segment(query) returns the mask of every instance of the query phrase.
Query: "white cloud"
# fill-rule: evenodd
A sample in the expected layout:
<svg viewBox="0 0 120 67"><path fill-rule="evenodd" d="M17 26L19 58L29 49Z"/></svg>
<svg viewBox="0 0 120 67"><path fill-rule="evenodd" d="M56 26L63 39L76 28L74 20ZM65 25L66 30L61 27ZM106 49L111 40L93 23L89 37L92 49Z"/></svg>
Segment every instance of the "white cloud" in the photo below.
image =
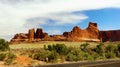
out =
<svg viewBox="0 0 120 67"><path fill-rule="evenodd" d="M52 14L50 14L40 17L39 16L34 18L30 18L28 19L28 23L26 23L30 26L31 24L33 27L37 27L40 25L46 25L44 24L51 25L62 25L71 24L75 24L79 23L83 20L87 19L88 17L86 15L82 14L68 13L56 13L58 14L54 13ZM36 24L34 24L35 21ZM38 26L37 26L37 25L38 25Z"/></svg>
<svg viewBox="0 0 120 67"><path fill-rule="evenodd" d="M94 10L106 8L111 8L109 7L116 8L120 8L120 0L0 0L0 32L0 36L11 35L12 35L19 32L23 32L27 31L27 29L32 27L36 27L41 24L46 24L46 22L43 22L49 19L57 20L58 22L54 24L73 24L78 22L76 21L81 21L87 18L87 16L83 14L78 15L70 14L75 11L93 10ZM35 17L38 18L44 18L40 21L36 20L34 23L30 23L29 24L28 19L34 19ZM67 14L64 14L65 13Z"/></svg>
<svg viewBox="0 0 120 67"><path fill-rule="evenodd" d="M55 29L51 29L53 30L47 30L46 32L50 34L48 35L54 35L59 34L57 35L61 34L61 30Z"/></svg>

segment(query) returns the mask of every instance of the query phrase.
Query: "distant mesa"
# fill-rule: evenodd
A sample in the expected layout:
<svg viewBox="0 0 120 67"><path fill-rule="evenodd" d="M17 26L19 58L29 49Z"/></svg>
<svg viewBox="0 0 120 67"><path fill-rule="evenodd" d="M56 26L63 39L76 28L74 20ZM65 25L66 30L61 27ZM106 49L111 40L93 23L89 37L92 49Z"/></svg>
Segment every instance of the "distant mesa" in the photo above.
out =
<svg viewBox="0 0 120 67"><path fill-rule="evenodd" d="M29 43L33 42L48 41L83 41L92 42L90 41L94 42L98 42L102 41L100 42L107 41L120 41L120 30L103 31L98 30L98 28L97 23L89 22L89 24L87 28L83 30L77 26L73 27L72 31L68 32L64 32L63 34L59 35L48 35L48 33L42 32L44 31L40 28L37 28L36 32L34 29L29 29L28 33L27 34L23 33L16 34L11 40L10 43L19 43L23 42L28 43L29 41Z"/></svg>

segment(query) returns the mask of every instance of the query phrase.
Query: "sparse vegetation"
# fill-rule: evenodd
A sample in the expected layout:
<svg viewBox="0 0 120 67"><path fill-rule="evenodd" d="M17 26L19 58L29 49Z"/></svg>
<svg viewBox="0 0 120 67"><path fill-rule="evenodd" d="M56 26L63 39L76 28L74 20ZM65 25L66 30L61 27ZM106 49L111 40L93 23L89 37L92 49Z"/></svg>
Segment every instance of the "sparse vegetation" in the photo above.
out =
<svg viewBox="0 0 120 67"><path fill-rule="evenodd" d="M16 57L17 56L12 53L8 52L9 53L1 53L0 56L0 61L4 61L8 64L11 64L15 59Z"/></svg>
<svg viewBox="0 0 120 67"><path fill-rule="evenodd" d="M3 39L0 39L0 51L5 51L10 50L9 43Z"/></svg>
<svg viewBox="0 0 120 67"><path fill-rule="evenodd" d="M67 44L63 42L58 42L54 43L51 43L53 44L49 43L45 44L46 43L41 44L43 43L38 44L40 43L27 44L21 45L22 44L18 45L11 45L9 46L13 48L11 50L6 52L6 49L5 52L1 53L0 54L0 61L4 61L8 64L11 64L14 60L15 57L15 54L20 55L27 55L28 57L28 54L30 58L34 61L41 61L45 63L58 62L62 63L62 62L66 61L70 62L75 61L89 61L100 60L111 59L116 58L120 58L120 45L118 42L117 44L113 43L94 43L86 42L88 43L84 42L80 43L80 42L76 43L76 41L74 45L73 44L72 46L73 42L67 42ZM11 52L10 55L9 54L8 52ZM14 57L13 59L11 56L12 56ZM33 63L35 64L37 62ZM79 43L79 45L77 44ZM13 55L11 55L12 53ZM8 56L10 56L9 58Z"/></svg>
<svg viewBox="0 0 120 67"><path fill-rule="evenodd" d="M17 56L12 53L10 51L9 43L3 39L0 39L0 61L4 61L8 64L11 64L15 59L16 57Z"/></svg>
<svg viewBox="0 0 120 67"><path fill-rule="evenodd" d="M15 56L14 54L9 52L10 53L6 53L6 56L5 61L7 64L11 64L16 58L16 54Z"/></svg>
<svg viewBox="0 0 120 67"><path fill-rule="evenodd" d="M90 43L84 43L80 45L80 48L76 47L67 47L66 45L62 44L56 44L45 46L44 47L44 51L39 53L39 52L34 55L34 59L39 60L41 59L36 58L36 56L42 59L43 58L45 62L47 57L48 59L48 61L51 62L51 60L57 61L57 59L61 59L64 58L64 60L69 61L77 61L88 60L88 61L107 59L120 57L120 51L119 53L120 48L118 43L118 45L114 45L108 44L110 45L104 45L104 43L100 43L94 47L90 47L89 44ZM62 56L62 58L60 57L58 56Z"/></svg>

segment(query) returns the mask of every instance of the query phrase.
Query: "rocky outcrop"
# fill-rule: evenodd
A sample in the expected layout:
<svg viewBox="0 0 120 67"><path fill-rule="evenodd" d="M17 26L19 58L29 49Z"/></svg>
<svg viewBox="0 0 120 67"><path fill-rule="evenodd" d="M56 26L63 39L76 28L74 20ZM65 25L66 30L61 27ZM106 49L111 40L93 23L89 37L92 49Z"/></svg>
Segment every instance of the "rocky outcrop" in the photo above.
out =
<svg viewBox="0 0 120 67"><path fill-rule="evenodd" d="M87 28L84 30L81 29L77 26L75 26L71 32L64 32L63 35L64 36L67 38L67 41L100 41L99 38L99 32L97 28L97 24L95 23L90 22L88 28ZM93 35L94 35L94 36L93 37Z"/></svg>
<svg viewBox="0 0 120 67"><path fill-rule="evenodd" d="M29 41L29 42L33 42L34 41L34 37L35 33L34 29L30 29L28 33Z"/></svg>
<svg viewBox="0 0 120 67"><path fill-rule="evenodd" d="M114 41L120 41L120 30L110 30L108 31L100 31L100 35L101 41L105 42L106 41L111 41L109 42Z"/></svg>
<svg viewBox="0 0 120 67"><path fill-rule="evenodd" d="M45 35L42 30L43 29L39 28L36 30L35 37L36 38L44 38L45 36Z"/></svg>
<svg viewBox="0 0 120 67"><path fill-rule="evenodd" d="M65 32L61 35L48 35L48 33L42 32L44 31L40 28L39 27L36 31L36 33L34 29L30 29L28 33L29 34L25 34L23 33L17 34L11 39L10 43L14 43L25 42L33 42L48 41L92 41L96 42L103 41L120 41L120 30L106 31L99 31L98 28L97 23L89 22L89 24L87 28L83 30L84 29L82 29L77 26L73 27L72 31L68 32Z"/></svg>
<svg viewBox="0 0 120 67"><path fill-rule="evenodd" d="M11 39L10 43L14 43L27 42L28 40L28 34L20 33L21 34L17 34Z"/></svg>

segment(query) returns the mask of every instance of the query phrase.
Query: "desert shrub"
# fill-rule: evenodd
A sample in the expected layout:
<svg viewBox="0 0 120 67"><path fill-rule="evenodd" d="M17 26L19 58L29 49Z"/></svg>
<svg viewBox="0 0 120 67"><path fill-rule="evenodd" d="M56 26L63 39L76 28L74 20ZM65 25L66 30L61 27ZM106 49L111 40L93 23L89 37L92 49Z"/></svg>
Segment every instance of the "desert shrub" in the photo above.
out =
<svg viewBox="0 0 120 67"><path fill-rule="evenodd" d="M111 44L107 46L106 49L106 58L113 58L117 56L118 55L120 54L117 54L118 52L117 46L113 45L112 46Z"/></svg>
<svg viewBox="0 0 120 67"><path fill-rule="evenodd" d="M75 61L77 57L75 57L77 56L72 53L68 53L67 57L66 58L67 61Z"/></svg>
<svg viewBox="0 0 120 67"><path fill-rule="evenodd" d="M4 60L6 56L6 54L5 53L1 53L0 56L0 61L4 61Z"/></svg>
<svg viewBox="0 0 120 67"><path fill-rule="evenodd" d="M52 51L53 50L53 46L52 45L48 45L48 50Z"/></svg>
<svg viewBox="0 0 120 67"><path fill-rule="evenodd" d="M33 59L40 60L40 61L53 62L57 60L58 55L55 51L51 51L45 50L46 51L36 53L34 54Z"/></svg>
<svg viewBox="0 0 120 67"><path fill-rule="evenodd" d="M89 53L84 53L83 60L88 60Z"/></svg>
<svg viewBox="0 0 120 67"><path fill-rule="evenodd" d="M0 51L3 51L10 50L9 45L9 43L3 39L0 39Z"/></svg>
<svg viewBox="0 0 120 67"><path fill-rule="evenodd" d="M116 56L117 55L113 52L107 52L105 55L106 58L110 59L111 58L115 58Z"/></svg>
<svg viewBox="0 0 120 67"><path fill-rule="evenodd" d="M90 51L88 49L89 43L85 43L80 45L80 49L85 52Z"/></svg>
<svg viewBox="0 0 120 67"><path fill-rule="evenodd" d="M73 50L69 51L69 52L66 57L66 60L69 61L77 61L82 60L82 53L79 49L75 49L69 48Z"/></svg>
<svg viewBox="0 0 120 67"><path fill-rule="evenodd" d="M47 50L47 46L45 45L44 44L44 49Z"/></svg>
<svg viewBox="0 0 120 67"><path fill-rule="evenodd" d="M59 61L62 62L66 61L66 59L64 55L60 55L57 57L61 60Z"/></svg>
<svg viewBox="0 0 120 67"><path fill-rule="evenodd" d="M120 57L120 52L118 51L117 50L116 56L119 57Z"/></svg>
<svg viewBox="0 0 120 67"><path fill-rule="evenodd" d="M9 52L10 53L1 53L0 56L0 61L4 61L8 64L10 64L15 60L16 56L16 55L13 54Z"/></svg>
<svg viewBox="0 0 120 67"><path fill-rule="evenodd" d="M120 53L120 44L117 45L117 49Z"/></svg>
<svg viewBox="0 0 120 67"><path fill-rule="evenodd" d="M66 46L63 44L56 44L55 48L56 52L60 54L61 55L66 55L67 51L67 46Z"/></svg>
<svg viewBox="0 0 120 67"><path fill-rule="evenodd" d="M34 54L33 59L39 60L42 61L47 61L46 58L48 58L49 54L50 56L50 51L42 51L44 52L39 52Z"/></svg>
<svg viewBox="0 0 120 67"><path fill-rule="evenodd" d="M100 55L103 55L105 52L105 48L103 43L100 43L100 44L96 46L94 50L96 50L94 51Z"/></svg>
<svg viewBox="0 0 120 67"><path fill-rule="evenodd" d="M50 55L48 57L48 61L51 62L56 62L58 58L58 53L54 51L51 51Z"/></svg>
<svg viewBox="0 0 120 67"><path fill-rule="evenodd" d="M58 44L54 45L55 44L51 45L48 45L48 50L52 51L56 51L58 54L62 55L66 55L66 54L68 50L67 51L67 46L66 46L63 44Z"/></svg>
<svg viewBox="0 0 120 67"><path fill-rule="evenodd" d="M117 48L115 52L117 57L120 57L120 43L119 45L118 43Z"/></svg>
<svg viewBox="0 0 120 67"><path fill-rule="evenodd" d="M6 54L6 59L5 60L7 64L11 64L16 58L16 55L13 54L9 52L9 53Z"/></svg>
<svg viewBox="0 0 120 67"><path fill-rule="evenodd" d="M106 48L106 52L114 52L116 50L116 46L115 46L111 44L109 44Z"/></svg>

